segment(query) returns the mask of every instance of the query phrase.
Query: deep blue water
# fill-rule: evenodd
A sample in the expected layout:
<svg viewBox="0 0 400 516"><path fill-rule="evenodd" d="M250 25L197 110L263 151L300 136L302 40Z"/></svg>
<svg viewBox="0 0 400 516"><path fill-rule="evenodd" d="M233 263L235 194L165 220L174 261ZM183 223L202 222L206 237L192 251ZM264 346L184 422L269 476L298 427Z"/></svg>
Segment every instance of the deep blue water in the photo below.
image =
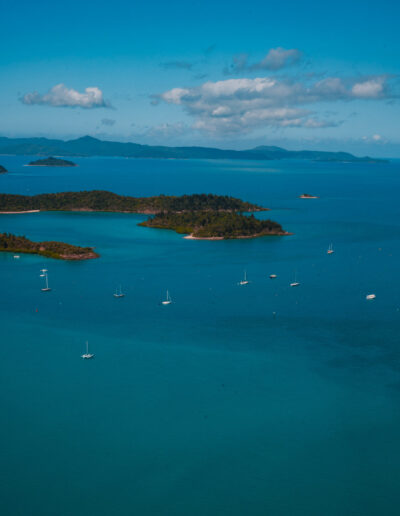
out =
<svg viewBox="0 0 400 516"><path fill-rule="evenodd" d="M107 189L121 194L146 195L208 192L233 195L272 208L261 216L277 220L294 236L234 241L188 241L173 232L138 227L139 215L56 213L0 216L0 230L25 235L34 240L56 239L79 245L94 245L102 258L78 263L57 261L34 256L0 254L0 377L1 441L0 495L2 516L166 515L181 516L359 516L398 515L400 470L400 293L399 289L400 229L400 161L383 164L336 164L284 161L272 162L76 159L77 169L24 168L30 157L2 157L0 161L11 173L0 176L0 192L29 194L84 189ZM43 294L39 269L48 268L51 293ZM96 357L93 361L80 360L87 339ZM168 288L175 303L167 307L159 305ZM111 295L121 282L127 297L117 300ZM319 194L319 200L299 200L298 195L304 192ZM251 284L237 287L245 268ZM301 287L290 289L296 270ZM325 254L330 241L334 244L335 254ZM378 295L372 303L364 300L367 293Z"/></svg>

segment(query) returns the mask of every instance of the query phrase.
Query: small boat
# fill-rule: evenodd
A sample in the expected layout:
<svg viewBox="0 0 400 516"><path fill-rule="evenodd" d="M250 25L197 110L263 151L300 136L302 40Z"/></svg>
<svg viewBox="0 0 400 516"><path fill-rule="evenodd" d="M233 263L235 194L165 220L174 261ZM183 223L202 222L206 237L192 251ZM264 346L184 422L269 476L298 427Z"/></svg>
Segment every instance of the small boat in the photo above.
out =
<svg viewBox="0 0 400 516"><path fill-rule="evenodd" d="M270 274L269 278L270 277L272 279L276 279L277 277L277 275L275 274Z"/></svg>
<svg viewBox="0 0 400 516"><path fill-rule="evenodd" d="M41 270L42 274L39 276L45 278L45 282L46 286L40 290L43 292L47 292L51 291L51 288L49 288L48 279L47 269L43 269Z"/></svg>
<svg viewBox="0 0 400 516"><path fill-rule="evenodd" d="M124 292L123 294L122 291L121 287L120 285L119 290L117 288L114 294L112 295L116 298L121 298L125 296Z"/></svg>
<svg viewBox="0 0 400 516"><path fill-rule="evenodd" d="M333 244L331 243L328 248L327 253L328 254L333 254L334 252L333 248Z"/></svg>
<svg viewBox="0 0 400 516"><path fill-rule="evenodd" d="M366 296L366 300L372 300L376 298L376 295L374 294L369 294L367 295Z"/></svg>
<svg viewBox="0 0 400 516"><path fill-rule="evenodd" d="M290 287L296 287L300 285L300 284L297 280L297 272L295 275L295 278L294 282L290 283Z"/></svg>
<svg viewBox="0 0 400 516"><path fill-rule="evenodd" d="M172 300L169 294L168 290L167 289L166 295L166 299L163 301L162 302L163 305L168 305L172 303Z"/></svg>
<svg viewBox="0 0 400 516"><path fill-rule="evenodd" d="M82 355L81 356L82 359L90 359L94 358L95 355L91 353L89 353L88 342L87 340L86 343L86 353L85 353Z"/></svg>
<svg viewBox="0 0 400 516"><path fill-rule="evenodd" d="M247 279L247 274L245 269L244 274L244 276L243 281L242 279L239 283L240 286L246 285L250 282Z"/></svg>
<svg viewBox="0 0 400 516"><path fill-rule="evenodd" d="M21 257L18 255L14 255L13 257L14 259L18 259Z"/></svg>

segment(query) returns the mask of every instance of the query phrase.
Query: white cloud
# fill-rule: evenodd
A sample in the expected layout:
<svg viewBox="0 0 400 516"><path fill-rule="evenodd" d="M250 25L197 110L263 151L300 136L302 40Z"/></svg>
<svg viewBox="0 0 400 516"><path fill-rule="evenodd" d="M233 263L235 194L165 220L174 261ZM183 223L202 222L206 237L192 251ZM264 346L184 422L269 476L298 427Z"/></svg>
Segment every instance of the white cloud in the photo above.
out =
<svg viewBox="0 0 400 516"><path fill-rule="evenodd" d="M370 99L379 98L384 95L385 81L385 76L380 76L354 84L352 88L352 92L355 97L362 98Z"/></svg>
<svg viewBox="0 0 400 516"><path fill-rule="evenodd" d="M47 105L55 107L79 107L87 109L102 107L110 107L110 104L104 100L102 91L97 87L86 87L83 94L76 90L68 88L63 84L58 84L50 89L46 94L42 95L37 92L27 93L20 99L22 103L29 105Z"/></svg>
<svg viewBox="0 0 400 516"><path fill-rule="evenodd" d="M382 136L378 134L374 134L372 137L373 140L376 141L380 141L382 140Z"/></svg>
<svg viewBox="0 0 400 516"><path fill-rule="evenodd" d="M268 77L228 79L214 82L208 81L198 87L190 88L174 88L158 95L156 100L182 106L187 113L195 118L194 127L214 133L221 132L247 132L258 126L321 128L340 124L329 119L319 119L314 112L303 107L323 102L345 101L387 98L391 96L385 76L376 76L363 80L352 78L329 77L315 82L304 82Z"/></svg>

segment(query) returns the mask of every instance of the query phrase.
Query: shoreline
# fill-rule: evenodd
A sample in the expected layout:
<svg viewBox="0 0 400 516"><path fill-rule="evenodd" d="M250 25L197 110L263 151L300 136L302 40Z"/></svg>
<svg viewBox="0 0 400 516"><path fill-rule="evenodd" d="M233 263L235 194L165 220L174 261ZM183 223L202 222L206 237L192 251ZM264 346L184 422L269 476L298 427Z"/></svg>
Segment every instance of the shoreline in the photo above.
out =
<svg viewBox="0 0 400 516"><path fill-rule="evenodd" d="M275 236L289 236L293 235L293 233L287 232L281 232L283 233L269 234L257 234L246 236L238 236L230 238L218 237L196 237L191 234L184 236L183 239L190 240L207 240L211 241L222 240L229 240L248 239L264 237Z"/></svg>
<svg viewBox="0 0 400 516"><path fill-rule="evenodd" d="M105 213L126 214L149 215L156 215L162 213L162 210L155 211L151 209L140 209L135 211L117 210L119 211L111 210L102 210L87 208L73 208L64 210L60 209L36 210L10 211L0 211L0 215L3 214L24 214L44 212L50 213L51 212L78 213ZM270 208L260 208L246 213L253 213L265 211L270 211ZM191 210L186 210L184 211L178 211L173 213L186 213ZM219 210L219 212L230 212L230 210ZM203 210L206 211L213 211L211 210Z"/></svg>
<svg viewBox="0 0 400 516"><path fill-rule="evenodd" d="M73 255L59 254L55 255L51 253L47 253L46 251L40 251L20 249L0 249L0 252L4 253L23 254L27 254L31 255L42 256L46 258L63 260L66 261L80 261L93 259L100 258L100 255L95 252L94 251L88 254L77 254Z"/></svg>
<svg viewBox="0 0 400 516"><path fill-rule="evenodd" d="M50 165L32 164L25 164L22 166L27 167L40 167L59 168L71 168L79 166L79 165L76 164L72 165Z"/></svg>
<svg viewBox="0 0 400 516"><path fill-rule="evenodd" d="M39 210L27 210L25 211L0 211L0 215L3 214L25 214L34 213L38 213L41 211Z"/></svg>

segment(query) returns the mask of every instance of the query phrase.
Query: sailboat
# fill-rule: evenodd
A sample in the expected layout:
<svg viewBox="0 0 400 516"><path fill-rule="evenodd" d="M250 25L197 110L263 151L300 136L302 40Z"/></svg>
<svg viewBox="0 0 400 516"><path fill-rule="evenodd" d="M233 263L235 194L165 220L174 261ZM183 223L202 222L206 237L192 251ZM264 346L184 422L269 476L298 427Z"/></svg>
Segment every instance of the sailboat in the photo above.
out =
<svg viewBox="0 0 400 516"><path fill-rule="evenodd" d="M42 274L39 276L45 278L46 287L45 287L41 289L42 292L46 292L51 291L51 288L49 288L48 281L48 273L47 275L48 270L46 269L42 269L41 272Z"/></svg>
<svg viewBox="0 0 400 516"><path fill-rule="evenodd" d="M247 273L245 269L244 274L244 276L243 281L242 279L239 283L240 286L246 285L250 282L247 279Z"/></svg>
<svg viewBox="0 0 400 516"><path fill-rule="evenodd" d="M295 278L294 282L290 283L290 287L296 287L300 285L300 284L297 280L297 271L295 274Z"/></svg>
<svg viewBox="0 0 400 516"><path fill-rule="evenodd" d="M333 254L334 252L333 248L333 244L331 243L328 248L327 253L328 254Z"/></svg>
<svg viewBox="0 0 400 516"><path fill-rule="evenodd" d="M125 296L125 295L126 294L122 293L122 289L120 285L119 290L119 292L117 288L114 294L113 294L115 298L121 298Z"/></svg>
<svg viewBox="0 0 400 516"><path fill-rule="evenodd" d="M366 296L366 300L372 300L376 298L376 295L374 294L369 294L367 295Z"/></svg>
<svg viewBox="0 0 400 516"><path fill-rule="evenodd" d="M163 305L168 305L172 303L172 300L169 294L169 292L167 289L166 295L166 299L163 301L162 302Z"/></svg>
<svg viewBox="0 0 400 516"><path fill-rule="evenodd" d="M86 359L90 359L94 358L94 354L89 353L88 345L88 341L86 341L86 354L85 352L82 356L81 354L81 358Z"/></svg>

